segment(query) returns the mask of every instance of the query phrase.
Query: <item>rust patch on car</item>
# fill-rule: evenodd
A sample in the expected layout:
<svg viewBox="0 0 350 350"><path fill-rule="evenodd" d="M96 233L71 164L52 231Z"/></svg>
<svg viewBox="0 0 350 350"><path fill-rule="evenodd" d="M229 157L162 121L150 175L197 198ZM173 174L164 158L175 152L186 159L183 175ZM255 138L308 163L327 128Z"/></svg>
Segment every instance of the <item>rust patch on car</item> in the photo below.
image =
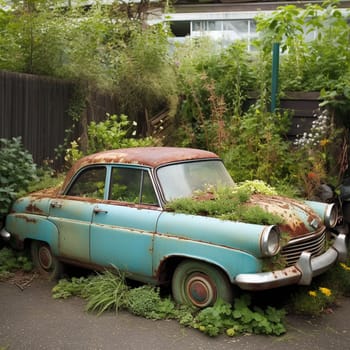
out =
<svg viewBox="0 0 350 350"><path fill-rule="evenodd" d="M34 204L32 203L31 203L25 208L26 212L28 212L37 214L42 215L44 214L44 212Z"/></svg>
<svg viewBox="0 0 350 350"><path fill-rule="evenodd" d="M36 223L37 221L37 220L33 218L29 218L28 216L24 215L17 214L16 217L17 218L25 220L28 223Z"/></svg>
<svg viewBox="0 0 350 350"><path fill-rule="evenodd" d="M253 194L248 202L248 205L255 205L260 207L269 213L277 215L283 219L283 224L278 225L281 231L289 234L292 239L309 233L313 231L310 227L307 227L306 222L311 226L311 222L318 222L321 228L321 219L314 213L312 209L302 202L287 197L277 196L270 196L258 194Z"/></svg>
<svg viewBox="0 0 350 350"><path fill-rule="evenodd" d="M36 199L40 198L55 197L59 191L61 187L62 186L55 186L57 187L53 187L45 189L35 192L34 192L29 195L33 197Z"/></svg>

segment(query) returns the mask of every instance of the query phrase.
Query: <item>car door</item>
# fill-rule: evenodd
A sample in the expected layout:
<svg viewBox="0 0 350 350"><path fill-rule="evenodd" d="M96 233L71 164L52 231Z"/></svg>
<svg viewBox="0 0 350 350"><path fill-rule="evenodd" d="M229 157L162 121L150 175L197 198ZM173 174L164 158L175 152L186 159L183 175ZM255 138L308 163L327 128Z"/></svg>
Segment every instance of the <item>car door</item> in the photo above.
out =
<svg viewBox="0 0 350 350"><path fill-rule="evenodd" d="M51 200L50 205L50 214L49 219L55 223L58 228L59 234L58 245L59 243L59 255L68 259L85 262L90 262L90 227L94 210L99 202L103 200L104 196L106 173L106 166L92 166L82 170L75 178L73 182L64 195Z"/></svg>
<svg viewBox="0 0 350 350"><path fill-rule="evenodd" d="M121 270L129 273L140 279L152 277L152 261L153 241L157 220L161 212L155 190L148 170L141 167L113 166L110 170L110 177L108 199L106 203L99 204L93 215L90 236L91 261L100 265L109 266L114 266Z"/></svg>

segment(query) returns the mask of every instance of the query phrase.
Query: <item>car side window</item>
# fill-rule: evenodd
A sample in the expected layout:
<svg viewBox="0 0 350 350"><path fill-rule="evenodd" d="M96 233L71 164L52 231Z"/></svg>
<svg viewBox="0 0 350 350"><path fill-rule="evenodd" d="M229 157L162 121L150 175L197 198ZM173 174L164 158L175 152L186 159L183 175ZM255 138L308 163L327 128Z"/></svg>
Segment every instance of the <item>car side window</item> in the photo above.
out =
<svg viewBox="0 0 350 350"><path fill-rule="evenodd" d="M119 167L114 167L112 170L110 191L109 196L109 200L115 200L127 202L132 203L142 204L157 205L158 203L156 195L154 190L153 185L148 172L141 169Z"/></svg>
<svg viewBox="0 0 350 350"><path fill-rule="evenodd" d="M78 176L66 194L70 196L76 196L89 198L102 199L104 198L104 193L106 173L106 167L94 167L92 168L88 168L82 171Z"/></svg>

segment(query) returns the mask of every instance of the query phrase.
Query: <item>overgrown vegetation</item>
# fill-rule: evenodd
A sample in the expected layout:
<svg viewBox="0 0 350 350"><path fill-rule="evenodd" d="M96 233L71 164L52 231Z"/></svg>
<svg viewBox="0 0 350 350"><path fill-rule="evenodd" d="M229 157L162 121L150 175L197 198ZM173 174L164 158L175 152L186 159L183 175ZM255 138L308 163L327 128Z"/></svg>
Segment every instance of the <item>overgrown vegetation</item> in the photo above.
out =
<svg viewBox="0 0 350 350"><path fill-rule="evenodd" d="M348 97L349 73L349 38L348 13L339 11L336 2L331 1L320 5L307 5L305 9L292 5L280 7L271 14L256 18L259 37L255 42L256 51L248 55L243 43L233 43L227 50L215 50L206 41L202 47L198 42L186 44L191 47L191 54L179 48L176 58L178 63L177 78L182 94L176 132L172 134L172 141L182 145L209 149L219 153L236 181L258 178L278 188L290 189L302 196L310 198L314 196L315 183L330 183L335 186L339 185L347 168L348 133L349 123L345 117L350 105ZM282 52L280 59L280 96L284 95L286 91L320 91L323 99L321 105L322 109L315 117L316 121L327 115L327 128L320 132L320 125L316 125L312 133L316 137L308 144L302 143L294 144L287 139L292 116L278 110L274 113L269 112L269 107L272 55L271 44L279 41ZM247 109L246 103L252 90L258 101Z"/></svg>
<svg viewBox="0 0 350 350"><path fill-rule="evenodd" d="M270 306L265 310L255 307L251 308L251 301L249 295L245 295L235 299L233 307L230 305L219 300L213 307L209 307L201 311L194 320L194 327L207 334L210 336L215 336L224 332L229 336L233 336L237 334L247 333L275 335L280 335L286 332L284 324L285 310L277 310Z"/></svg>
<svg viewBox="0 0 350 350"><path fill-rule="evenodd" d="M61 280L52 290L53 298L67 298L71 296L78 296L87 300L86 309L91 312L114 311L126 310L136 315L154 320L167 319L177 320L181 325L194 328L210 336L216 336L224 333L229 336L234 336L245 333L280 335L286 332L285 317L287 312L308 315L318 316L334 307L339 297L350 295L350 268L348 264L340 263L325 274L315 279L311 286L301 286L295 287L289 291L284 290L282 298L280 294L278 300L283 302L283 308L279 309L269 306L255 306L250 294L243 294L235 299L232 306L219 299L214 306L199 310L174 304L173 300L168 296L162 294L159 288L148 285L133 288L126 285L123 274L107 271L102 274L85 277L66 279ZM260 305L264 304L259 297Z"/></svg>
<svg viewBox="0 0 350 350"><path fill-rule="evenodd" d="M292 5L278 7L271 15L262 15L257 18L258 31L262 34L259 43L267 56L270 49L271 41L280 43L283 54L281 64L281 85L282 91L321 91L326 95L333 90L339 96L344 96L344 81L348 79L350 53L348 47L350 29L347 22L349 14L337 8L339 1L326 1L322 4L310 4L303 8Z"/></svg>
<svg viewBox="0 0 350 350"><path fill-rule="evenodd" d="M0 11L1 50L4 54L0 63L0 69L47 75L76 81L78 94L73 107L72 119L81 132L80 140L67 139L69 161L74 160L81 152L86 154L110 143L112 131L104 135L97 121L95 127L99 137L105 136L101 145L87 138L88 121L93 119L91 107L95 102L95 91L111 94L119 101L115 111L120 125L128 129L122 116L126 115L136 134L134 139L151 134L149 118L161 111L167 111L169 128L163 140L165 144L203 148L215 151L223 158L232 176L238 181L260 179L276 187L310 198L314 196L314 183L328 182L337 187L347 169L348 132L349 124L346 117L350 109L349 88L350 66L348 12L339 10L337 1L307 5L303 8L292 5L280 7L269 15L258 16L256 20L259 37L254 43L255 51L247 52L247 42L235 42L227 48L219 47L217 43L206 39L186 42L169 49L168 30L165 25L147 26L145 20L149 2L145 0L140 7L116 2L109 6L102 6L98 1L88 8L81 6L67 6L66 2L49 2L37 0L15 2L11 11ZM327 132L312 142L294 144L287 138L292 116L283 111L269 112L271 71L271 44L275 41L281 45L280 70L280 96L287 91L321 91L323 109L317 117L321 117L328 111ZM108 116L104 125L120 136L120 130L114 129L115 120ZM252 90L258 101L252 105L250 99ZM113 147L121 144L113 141Z"/></svg>
<svg viewBox="0 0 350 350"><path fill-rule="evenodd" d="M137 123L129 120L127 116L123 115L118 116L108 114L105 120L97 123L92 121L88 126L87 131L87 145L84 149L80 139L72 141L69 148L67 148L65 155L65 159L68 164L72 164L77 160L83 156L105 150L141 146L159 145L160 141L151 137L139 138L135 138Z"/></svg>
<svg viewBox="0 0 350 350"><path fill-rule="evenodd" d="M333 268L317 278L312 282L311 286L306 286L300 287L292 293L288 307L292 311L299 314L308 315L318 315L332 308L340 297L344 296L349 297L350 295L350 261L349 258L347 263L339 263Z"/></svg>
<svg viewBox="0 0 350 350"><path fill-rule="evenodd" d="M21 252L16 252L11 249L5 247L5 248L0 249L0 281L5 280L12 276L14 272L18 270L22 270L27 272L33 270L33 265L30 259L25 253Z"/></svg>
<svg viewBox="0 0 350 350"><path fill-rule="evenodd" d="M182 325L195 328L210 336L216 336L225 332L230 336L246 333L280 335L286 332L284 324L285 311L269 307L265 310L253 307L248 295L237 298L233 306L218 300L214 306L201 310L192 309L188 307L176 305L170 297L161 297L159 288L153 287L148 285L135 288L127 287L123 275L107 271L102 274L85 278L76 278L60 280L58 284L53 288L53 298L66 298L73 295L81 297L87 300L86 310L99 313L108 310L127 310L136 315L155 320L166 319L175 319Z"/></svg>
<svg viewBox="0 0 350 350"><path fill-rule="evenodd" d="M86 1L75 1L72 6L63 0L48 1L42 0L29 0L22 2L14 1L11 7L7 4L8 11L0 10L0 49L3 54L0 61L0 69L26 73L50 76L75 82L79 92L74 103L82 107L78 120L73 121L82 128L83 135L87 125L90 108L95 103L96 91L117 96L118 100L116 113L128 115L129 119L138 123L138 133L147 134L145 114L152 115L163 109L169 109L171 114L175 113L178 95L176 89L173 66L168 53L167 27L163 25L155 25L150 27L145 24L145 14L149 6L149 1L143 1L141 5L128 4L115 1L107 7L97 0L87 7Z"/></svg>
<svg viewBox="0 0 350 350"><path fill-rule="evenodd" d="M270 187L265 185L260 181L247 181L232 188L226 188L215 190L211 188L204 192L198 192L194 193L193 198L180 198L172 201L167 204L167 210L189 214L208 216L215 217L220 219L253 223L253 224L276 225L283 223L283 219L277 215L270 213L256 205L249 203L252 194L271 194L276 192Z"/></svg>
<svg viewBox="0 0 350 350"><path fill-rule="evenodd" d="M6 213L7 213L12 202L16 196L20 191L26 191L29 185L36 177L36 168L31 155L28 151L23 148L21 138L14 138L10 139L0 139L0 224Z"/></svg>

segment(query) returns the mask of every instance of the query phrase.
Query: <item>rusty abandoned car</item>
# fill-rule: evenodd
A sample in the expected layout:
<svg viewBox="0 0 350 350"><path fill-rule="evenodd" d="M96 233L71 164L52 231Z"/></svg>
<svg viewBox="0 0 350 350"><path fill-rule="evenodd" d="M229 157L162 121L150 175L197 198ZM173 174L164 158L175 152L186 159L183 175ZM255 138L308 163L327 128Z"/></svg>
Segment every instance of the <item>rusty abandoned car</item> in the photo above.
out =
<svg viewBox="0 0 350 350"><path fill-rule="evenodd" d="M193 149L165 147L148 147L105 151L82 158L70 169L62 186L58 189L50 189L34 193L15 201L0 236L16 248L30 248L32 259L40 271L53 279L60 276L64 264L82 265L91 269L103 269L113 266L124 272L131 279L159 285L170 283L175 302L191 304L201 308L213 304L219 297L230 302L237 286L244 290L261 290L294 284L310 284L313 278L327 270L337 261L343 261L348 257L346 234L333 232L338 220L338 210L334 204L297 200L276 196L258 195L252 196L254 203L265 210L281 215L284 223L276 225L255 224L200 215L169 211L166 204L178 198L191 197L195 191L205 190L206 186L232 188L236 186L219 157L211 152ZM284 257L285 265L267 270L265 262L278 255ZM281 232L288 233L289 241L281 240Z"/></svg>

